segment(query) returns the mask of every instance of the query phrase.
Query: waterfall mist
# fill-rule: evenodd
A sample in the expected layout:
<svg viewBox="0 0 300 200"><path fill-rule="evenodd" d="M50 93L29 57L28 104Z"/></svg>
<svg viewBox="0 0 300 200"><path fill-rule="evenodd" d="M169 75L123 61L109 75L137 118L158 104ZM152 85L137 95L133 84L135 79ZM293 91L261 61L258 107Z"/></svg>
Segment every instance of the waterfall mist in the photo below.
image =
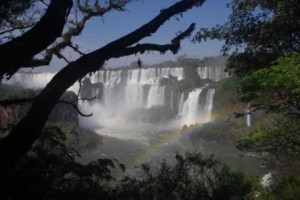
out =
<svg viewBox="0 0 300 200"><path fill-rule="evenodd" d="M203 65L196 67L181 67L177 66L171 67L126 68L101 70L83 79L80 92L81 98L96 98L92 101L88 100L79 101L78 106L81 111L86 114L94 113L91 117L79 117L81 126L93 130L103 137L101 145L90 152L86 152L83 156L85 162L100 158L115 158L126 165L128 170L134 171L134 166L146 162L160 163L162 159L173 157L176 152L183 153L187 151L200 151L204 154L215 154L224 161L235 166L241 163L245 163L245 168L253 169L253 158L247 157L246 161L240 162L239 152L228 146L217 143L202 141L204 140L195 141L190 138L188 132L177 131L186 125L206 123L210 121L215 95L214 83L228 76L224 71L224 65L208 67ZM13 84L29 88L43 88L53 77L55 73L18 73L8 81L3 82L7 84ZM79 84L77 83L68 89L78 92Z"/></svg>
<svg viewBox="0 0 300 200"><path fill-rule="evenodd" d="M188 88L184 90L178 89L179 85L184 83L185 75L185 67L151 67L149 68L121 69L105 70L101 70L89 77L86 85L84 86L82 94L88 95L88 97L97 96L96 100L89 102L81 102L80 107L86 113L93 113L93 116L89 118L81 118L81 125L87 127L99 127L120 125L126 123L153 123L158 126L161 125L165 129L181 128L184 125L190 125L196 123L202 123L210 121L211 112L213 107L213 99L215 91L213 88L209 88L207 84L200 84L195 88ZM205 79L214 78L218 80L228 76L224 74L224 67L219 70L214 70L210 72L210 76L205 77ZM175 83L178 86L174 87Z"/></svg>

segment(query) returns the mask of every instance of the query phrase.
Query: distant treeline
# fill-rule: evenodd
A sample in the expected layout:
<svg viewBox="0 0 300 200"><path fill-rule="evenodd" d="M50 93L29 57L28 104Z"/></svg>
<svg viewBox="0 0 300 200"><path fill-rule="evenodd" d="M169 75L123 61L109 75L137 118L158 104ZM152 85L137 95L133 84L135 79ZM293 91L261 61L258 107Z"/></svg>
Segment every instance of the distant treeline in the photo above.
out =
<svg viewBox="0 0 300 200"><path fill-rule="evenodd" d="M188 67L192 67L211 66L224 66L227 60L227 57L221 55L213 57L206 57L200 58L194 57L190 57L187 55L181 55L177 57L175 61L170 60L155 64L150 64L144 63L141 59L140 61L143 67L184 67L184 66ZM139 67L138 63L139 61L137 60L132 62L128 65L119 67L114 67L114 69L123 68L137 68Z"/></svg>

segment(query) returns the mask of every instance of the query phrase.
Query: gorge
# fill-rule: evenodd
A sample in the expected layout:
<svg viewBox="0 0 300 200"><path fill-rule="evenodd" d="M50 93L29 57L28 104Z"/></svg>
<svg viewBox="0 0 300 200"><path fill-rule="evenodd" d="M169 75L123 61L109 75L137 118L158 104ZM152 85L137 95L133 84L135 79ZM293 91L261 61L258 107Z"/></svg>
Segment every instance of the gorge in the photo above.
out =
<svg viewBox="0 0 300 200"><path fill-rule="evenodd" d="M101 70L89 76L82 79L81 88L78 83L68 89L77 93L80 88L80 96L83 100L78 102L78 106L83 113L87 114L94 113L91 117L79 117L79 122L81 126L95 131L103 137L102 142L98 147L83 154L82 162L87 162L99 158L116 158L127 166L128 173L133 170L135 166L145 162L158 163L163 159L172 157L176 152L199 151L208 155L214 154L218 158L236 169L242 168L244 172L255 173L259 171L256 158L250 154L241 158L240 153L231 145L217 143L213 141L195 140L189 128L184 130L182 128L195 124L199 126L212 120L216 92L214 85L218 82L228 77L224 65L196 66L184 66L174 65L172 66L153 66L138 68L122 68ZM54 73L18 73L6 83L31 88L43 87L53 77Z"/></svg>

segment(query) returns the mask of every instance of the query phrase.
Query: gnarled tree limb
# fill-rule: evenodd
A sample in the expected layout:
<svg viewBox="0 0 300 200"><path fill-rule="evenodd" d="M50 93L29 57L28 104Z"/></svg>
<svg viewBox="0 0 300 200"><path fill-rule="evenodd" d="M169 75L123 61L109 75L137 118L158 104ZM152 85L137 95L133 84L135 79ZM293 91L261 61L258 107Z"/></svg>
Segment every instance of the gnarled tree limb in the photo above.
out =
<svg viewBox="0 0 300 200"><path fill-rule="evenodd" d="M29 62L32 58L34 56L42 51L55 41L59 37L61 36L65 23L66 18L72 6L72 0L52 0L45 14L37 24L31 29L23 35L8 42L0 46L0 63L1 61L0 75L1 79L4 75L10 76L16 72L24 63Z"/></svg>
<svg viewBox="0 0 300 200"><path fill-rule="evenodd" d="M7 137L0 141L0 160L3 161L0 167L0 175L10 170L25 152L27 152L39 135L51 111L61 96L70 86L90 72L93 72L99 69L107 59L128 55L125 50L131 47L142 39L149 36L157 31L159 27L163 24L170 18L175 15L183 12L195 6L200 6L205 0L183 0L176 3L168 8L161 11L154 19L127 35L110 43L103 47L95 51L81 57L77 61L73 62L68 65L55 75L51 81L47 85L34 102L31 108L27 114L13 129ZM169 46L169 50L172 50L175 44L185 37L184 35L179 35L175 41L174 39L174 44ZM188 30L183 33L187 34ZM144 48L145 52L148 49ZM148 50L155 50L154 48Z"/></svg>
<svg viewBox="0 0 300 200"><path fill-rule="evenodd" d="M80 48L73 44L73 38L81 34L86 24L91 18L96 17L102 16L108 12L114 10L120 11L124 11L124 6L128 3L135 0L111 1L105 5L100 5L98 1L95 1L91 6L89 0L85 0L84 3L78 0L74 2L76 2L74 14L76 19L67 19L67 22L69 22L70 27L65 30L59 38L61 40L58 42L53 41L50 46L41 53L42 58L36 59L32 58L23 62L19 62L19 68L31 68L45 65L49 65L53 57L54 56L65 61L68 63L70 62L64 56L62 50L69 46L72 49L81 56L85 54L78 49ZM81 12L78 18L78 10ZM11 73L6 75L12 75L14 72Z"/></svg>

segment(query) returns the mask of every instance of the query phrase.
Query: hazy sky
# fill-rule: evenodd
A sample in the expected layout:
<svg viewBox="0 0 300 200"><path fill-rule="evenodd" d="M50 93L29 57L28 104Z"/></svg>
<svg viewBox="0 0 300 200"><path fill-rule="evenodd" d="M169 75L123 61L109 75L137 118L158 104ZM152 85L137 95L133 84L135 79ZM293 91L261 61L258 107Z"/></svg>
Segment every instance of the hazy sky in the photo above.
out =
<svg viewBox="0 0 300 200"><path fill-rule="evenodd" d="M81 47L87 51L92 51L134 30L150 20L158 14L162 8L165 8L178 1L176 0L141 0L143 1L134 2L128 5L126 12L110 12L103 17L94 19L88 23L84 31L76 40ZM196 30L202 27L210 27L215 25L224 23L229 15L230 11L226 6L227 0L206 0L202 7L198 8L195 8L184 13L182 18L178 16L180 20L176 20L175 17L168 21L159 29L157 33L147 38L141 42L150 42L163 44L168 43L176 34L176 32L184 30L193 22L194 22L198 25ZM211 41L193 44L190 39L186 39L182 44L180 52L176 55L169 53L162 55L158 53L148 53L141 55L124 57L119 59L113 59L108 62L106 66L118 66L127 65L136 60L140 57L143 62L150 64L158 63L162 61L174 59L179 55L187 54L189 56L194 57L215 56L220 54L220 50L222 43L218 41ZM59 68L65 65L63 62L55 60L51 64L51 71ZM72 51L69 52L69 57L75 58Z"/></svg>

